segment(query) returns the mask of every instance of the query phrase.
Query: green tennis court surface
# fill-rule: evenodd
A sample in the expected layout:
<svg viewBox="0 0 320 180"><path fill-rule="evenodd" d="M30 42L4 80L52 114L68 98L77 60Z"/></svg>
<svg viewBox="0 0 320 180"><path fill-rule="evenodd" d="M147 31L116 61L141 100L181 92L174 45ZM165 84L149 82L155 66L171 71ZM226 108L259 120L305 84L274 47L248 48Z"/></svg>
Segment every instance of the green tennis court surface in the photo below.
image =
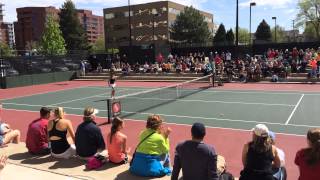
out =
<svg viewBox="0 0 320 180"><path fill-rule="evenodd" d="M318 113L320 105L320 94L303 92L247 91L236 91L209 89L203 89L183 98L177 99L156 107L147 109L142 112L129 112L123 111L121 115L128 114L125 118L139 120L145 120L147 115L153 113L162 115L168 123L186 124L190 124L201 121L208 126L226 128L243 129L248 130L258 123L263 123L276 132L300 135L304 135L310 127L320 127L320 122ZM3 107L6 109L13 109L31 111L39 111L41 106L46 106L55 107L59 106L64 107L67 114L73 114L82 115L83 108L87 106L92 106L100 110L99 117L107 117L107 99L110 95L110 89L103 87L88 86L69 90L65 90L11 99L3 100ZM116 89L116 95L119 96L143 91L149 88L130 87L120 87ZM143 99L143 97L131 106L137 106L144 101L153 100L149 98Z"/></svg>

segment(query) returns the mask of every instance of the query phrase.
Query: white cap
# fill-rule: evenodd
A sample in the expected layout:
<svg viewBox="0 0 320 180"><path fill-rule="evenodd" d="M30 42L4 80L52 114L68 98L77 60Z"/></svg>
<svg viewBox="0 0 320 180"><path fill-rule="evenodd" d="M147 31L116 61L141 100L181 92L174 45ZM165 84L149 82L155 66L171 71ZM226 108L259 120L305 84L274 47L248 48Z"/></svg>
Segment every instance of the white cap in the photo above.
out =
<svg viewBox="0 0 320 180"><path fill-rule="evenodd" d="M255 134L256 136L263 137L267 137L269 133L268 127L266 125L262 124L257 124L252 130Z"/></svg>

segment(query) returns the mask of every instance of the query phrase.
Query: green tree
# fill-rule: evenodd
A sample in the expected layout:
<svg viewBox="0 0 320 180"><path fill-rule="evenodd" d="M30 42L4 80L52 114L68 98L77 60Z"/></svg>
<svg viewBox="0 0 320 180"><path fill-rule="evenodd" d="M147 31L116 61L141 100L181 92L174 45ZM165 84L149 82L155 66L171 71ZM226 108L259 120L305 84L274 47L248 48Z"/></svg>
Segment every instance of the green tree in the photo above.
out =
<svg viewBox="0 0 320 180"><path fill-rule="evenodd" d="M66 53L65 42L62 36L62 33L60 29L59 30L59 25L53 16L48 16L47 19L45 26L44 32L40 43L42 53L46 54L47 55L61 55Z"/></svg>
<svg viewBox="0 0 320 180"><path fill-rule="evenodd" d="M213 43L215 44L224 45L226 42L226 33L225 26L222 24L221 23L213 39Z"/></svg>
<svg viewBox="0 0 320 180"><path fill-rule="evenodd" d="M307 23L304 30L303 35L307 41L313 41L313 40L317 39L317 37L315 29L311 23Z"/></svg>
<svg viewBox="0 0 320 180"><path fill-rule="evenodd" d="M250 34L248 30L249 29L243 28L239 28L239 44L249 44L250 40Z"/></svg>
<svg viewBox="0 0 320 180"><path fill-rule="evenodd" d="M226 40L229 46L230 45L234 45L235 37L232 29L231 29L227 31L226 36Z"/></svg>
<svg viewBox="0 0 320 180"><path fill-rule="evenodd" d="M208 42L211 36L211 32L209 31L208 24L205 20L204 16L200 14L200 12L191 6L192 7L185 7L183 12L180 13L177 17L174 23L171 28L171 38L176 41L192 43L203 43Z"/></svg>
<svg viewBox="0 0 320 180"><path fill-rule="evenodd" d="M93 52L104 52L106 51L105 44L105 40L103 36L101 37L99 37L94 44L92 44L91 48Z"/></svg>
<svg viewBox="0 0 320 180"><path fill-rule="evenodd" d="M14 55L13 54L13 52L11 48L6 44L1 42L0 45L0 56L3 57L3 56L6 57Z"/></svg>
<svg viewBox="0 0 320 180"><path fill-rule="evenodd" d="M270 41L272 36L271 33L270 27L266 22L264 19L259 25L255 34L256 40L261 41Z"/></svg>
<svg viewBox="0 0 320 180"><path fill-rule="evenodd" d="M279 43L287 41L289 41L286 36L284 27L278 26L277 24L276 30L277 42ZM275 28L272 28L271 30L272 38L272 42L275 42Z"/></svg>
<svg viewBox="0 0 320 180"><path fill-rule="evenodd" d="M60 28L62 32L62 34L66 43L66 47L68 51L77 50L88 50L90 49L84 29L81 25L79 20L77 16L77 11L76 11L74 3L70 0L66 0L65 2L60 9L59 18L60 16Z"/></svg>
<svg viewBox="0 0 320 180"><path fill-rule="evenodd" d="M304 27L309 26L306 24L310 24L310 27L307 28L313 28L317 39L320 40L320 0L300 0L298 4L299 13L297 15L296 22L297 22L296 26L299 27Z"/></svg>

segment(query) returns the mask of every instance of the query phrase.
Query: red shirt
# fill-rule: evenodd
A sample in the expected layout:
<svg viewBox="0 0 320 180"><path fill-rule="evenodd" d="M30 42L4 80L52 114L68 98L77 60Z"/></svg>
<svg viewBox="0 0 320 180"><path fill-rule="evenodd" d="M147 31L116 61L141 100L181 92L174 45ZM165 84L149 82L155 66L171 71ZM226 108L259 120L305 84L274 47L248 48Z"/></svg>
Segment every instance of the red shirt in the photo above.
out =
<svg viewBox="0 0 320 180"><path fill-rule="evenodd" d="M307 164L305 161L305 156L304 158L305 150L306 149L301 149L303 150L298 151L295 158L295 163L299 168L300 173L299 180L320 180L320 162L312 166L307 165Z"/></svg>
<svg viewBox="0 0 320 180"><path fill-rule="evenodd" d="M29 152L36 153L43 149L48 148L48 144L47 129L48 121L49 120L40 118L40 119L35 120L29 125L27 135L26 141L26 145L29 151Z"/></svg>

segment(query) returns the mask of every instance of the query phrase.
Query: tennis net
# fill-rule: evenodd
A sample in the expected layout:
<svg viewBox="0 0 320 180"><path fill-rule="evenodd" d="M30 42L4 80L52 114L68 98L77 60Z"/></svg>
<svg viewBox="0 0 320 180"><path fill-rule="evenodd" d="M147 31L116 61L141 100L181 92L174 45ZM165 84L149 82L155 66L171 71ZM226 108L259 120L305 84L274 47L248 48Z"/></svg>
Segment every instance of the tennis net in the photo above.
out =
<svg viewBox="0 0 320 180"><path fill-rule="evenodd" d="M115 99L111 99L111 98L107 100L108 104L108 122L110 123L111 118L114 116L113 107L112 109L114 103L121 104L121 114L118 116L122 118L128 117L132 115L146 111L156 107L170 103L178 99L186 97L212 87L212 83L210 83L210 77L213 75L208 75L203 77L202 77L176 84L164 87L144 91L130 94L117 97Z"/></svg>

